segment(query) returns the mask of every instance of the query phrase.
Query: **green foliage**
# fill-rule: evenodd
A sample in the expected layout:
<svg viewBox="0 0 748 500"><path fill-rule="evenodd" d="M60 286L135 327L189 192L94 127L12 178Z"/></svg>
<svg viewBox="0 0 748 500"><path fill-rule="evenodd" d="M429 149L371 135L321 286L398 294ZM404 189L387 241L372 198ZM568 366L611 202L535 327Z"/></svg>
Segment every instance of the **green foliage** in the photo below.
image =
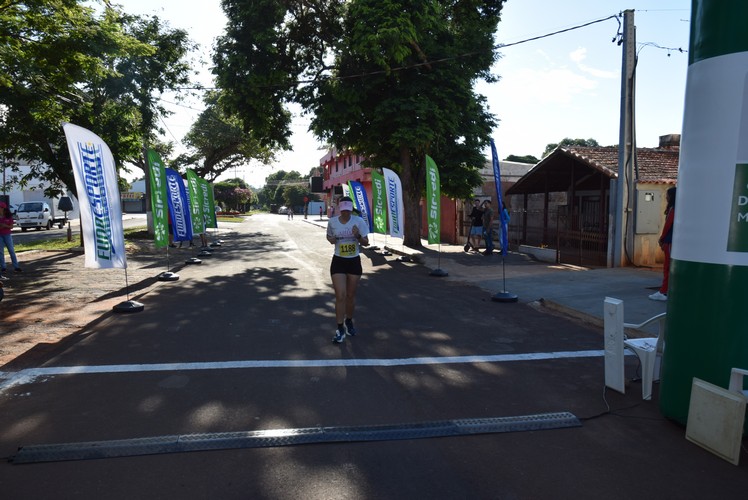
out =
<svg viewBox="0 0 748 500"><path fill-rule="evenodd" d="M301 185L289 185L283 187L282 192L283 205L295 207L304 205L304 197L308 197L309 195L308 187Z"/></svg>
<svg viewBox="0 0 748 500"><path fill-rule="evenodd" d="M258 197L262 205L269 207L270 203L280 206L288 203L284 195L284 189L291 186L295 186L304 184L309 181L303 180L299 172L295 171L287 172L282 170L273 173L266 178L266 183L261 191L262 195Z"/></svg>
<svg viewBox="0 0 748 500"><path fill-rule="evenodd" d="M506 161L518 162L521 163L535 164L539 162L539 159L538 159L532 155L516 156L518 155L510 155L505 158Z"/></svg>
<svg viewBox="0 0 748 500"><path fill-rule="evenodd" d="M190 47L185 31L168 29L157 17L130 16L110 7L99 16L81 0L30 0L22 2L7 3L0 10L0 125L0 154L7 158L15 158L31 164L32 169L28 177L48 180L48 195L60 191L61 182L75 192L75 185L66 144L60 123L69 122L87 128L97 134L108 144L118 165L130 162L142 165L141 152L143 144L152 140L158 131L159 117L168 113L158 103L159 94L188 83L189 65L183 60Z"/></svg>
<svg viewBox="0 0 748 500"><path fill-rule="evenodd" d="M227 210L235 210L243 212L246 211L254 195L253 191L249 188L243 180L237 178L226 181L219 182L214 184L214 196L216 204L221 206Z"/></svg>
<svg viewBox="0 0 748 500"><path fill-rule="evenodd" d="M420 219L417 205L425 186L425 154L431 155L440 167L443 193L462 198L481 182L478 171L484 162L483 151L496 120L487 110L485 98L472 91L477 79L496 81L489 69L495 60L494 37L504 0L463 0L449 3L432 0L338 0L324 1L224 0L222 4L230 22L226 36L219 40L214 61L218 85L225 90L225 101L232 112L243 117L244 127L268 143L287 146L289 123L285 104L296 101L313 114L311 129L318 138L376 160L376 167L390 167L400 173L404 189L406 246L420 247ZM311 84L297 85L298 79L312 80Z"/></svg>
<svg viewBox="0 0 748 500"><path fill-rule="evenodd" d="M581 147L599 147L599 143L594 139L577 139L565 138L558 143L552 143L547 145L543 154L543 158L549 154L558 147L572 147L576 146Z"/></svg>
<svg viewBox="0 0 748 500"><path fill-rule="evenodd" d="M183 142L190 152L181 155L175 159L174 166L192 168L199 177L211 181L224 172L253 160L258 160L264 163L268 163L274 161L274 156L269 148L263 146L250 134L245 133L242 128L242 123L238 118L228 115L220 104L220 92L207 92L204 99L206 108L199 116L186 135Z"/></svg>

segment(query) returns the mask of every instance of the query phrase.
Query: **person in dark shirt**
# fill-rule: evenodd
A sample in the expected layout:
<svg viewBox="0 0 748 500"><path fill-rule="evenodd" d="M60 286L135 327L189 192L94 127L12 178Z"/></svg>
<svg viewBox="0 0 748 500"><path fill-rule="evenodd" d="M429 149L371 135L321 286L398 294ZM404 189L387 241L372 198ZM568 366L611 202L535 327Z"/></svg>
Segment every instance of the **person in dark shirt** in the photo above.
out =
<svg viewBox="0 0 748 500"><path fill-rule="evenodd" d="M466 252L472 247L473 251L479 252L480 242L483 236L483 211L480 207L480 201L476 198L473 202L473 208L469 215L471 221L471 225L468 240L464 248Z"/></svg>

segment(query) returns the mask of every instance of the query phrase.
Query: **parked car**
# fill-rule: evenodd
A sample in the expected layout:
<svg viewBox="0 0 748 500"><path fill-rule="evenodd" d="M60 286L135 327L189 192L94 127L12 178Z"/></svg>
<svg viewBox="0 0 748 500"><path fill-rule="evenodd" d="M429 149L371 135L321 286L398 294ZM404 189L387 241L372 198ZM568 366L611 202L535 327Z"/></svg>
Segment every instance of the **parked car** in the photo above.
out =
<svg viewBox="0 0 748 500"><path fill-rule="evenodd" d="M42 228L51 229L53 222L50 211L49 205L45 202L38 201L36 202L27 202L21 203L18 207L18 224L23 232L30 228L34 228L38 230Z"/></svg>
<svg viewBox="0 0 748 500"><path fill-rule="evenodd" d="M8 207L15 222L18 218L17 210L17 206L13 204L9 204Z"/></svg>
<svg viewBox="0 0 748 500"><path fill-rule="evenodd" d="M278 210L278 214L287 214L288 211L288 207L284 206L281 206Z"/></svg>

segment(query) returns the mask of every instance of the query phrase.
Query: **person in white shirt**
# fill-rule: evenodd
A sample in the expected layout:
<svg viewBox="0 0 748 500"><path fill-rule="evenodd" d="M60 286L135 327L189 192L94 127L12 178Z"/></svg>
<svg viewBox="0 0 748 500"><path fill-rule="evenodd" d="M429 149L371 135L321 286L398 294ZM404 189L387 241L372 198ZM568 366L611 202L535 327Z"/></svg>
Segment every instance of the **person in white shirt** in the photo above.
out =
<svg viewBox="0 0 748 500"><path fill-rule="evenodd" d="M333 339L334 343L342 343L346 335L353 336L357 333L353 323L353 317L355 306L355 296L357 287L362 275L362 268L360 256L360 247L369 245L368 235L369 229L367 224L361 217L352 214L353 204L350 197L342 197L338 204L340 216L329 218L327 229L327 239L335 248L330 268L330 272L335 294L335 307L337 327Z"/></svg>

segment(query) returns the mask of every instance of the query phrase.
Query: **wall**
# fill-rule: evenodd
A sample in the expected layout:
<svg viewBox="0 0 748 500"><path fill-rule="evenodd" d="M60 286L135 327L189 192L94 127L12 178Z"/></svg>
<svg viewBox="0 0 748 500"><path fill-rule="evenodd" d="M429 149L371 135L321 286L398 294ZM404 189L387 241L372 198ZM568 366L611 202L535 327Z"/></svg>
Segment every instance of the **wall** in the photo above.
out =
<svg viewBox="0 0 748 500"><path fill-rule="evenodd" d="M659 246L658 241L665 219L664 212L667 204L666 197L666 191L673 185L661 183L639 183L637 187L637 221L635 229L635 239L633 265L655 267L662 266L664 259L664 254ZM642 208L645 203L641 201L645 193L652 193L655 198L651 207Z"/></svg>

